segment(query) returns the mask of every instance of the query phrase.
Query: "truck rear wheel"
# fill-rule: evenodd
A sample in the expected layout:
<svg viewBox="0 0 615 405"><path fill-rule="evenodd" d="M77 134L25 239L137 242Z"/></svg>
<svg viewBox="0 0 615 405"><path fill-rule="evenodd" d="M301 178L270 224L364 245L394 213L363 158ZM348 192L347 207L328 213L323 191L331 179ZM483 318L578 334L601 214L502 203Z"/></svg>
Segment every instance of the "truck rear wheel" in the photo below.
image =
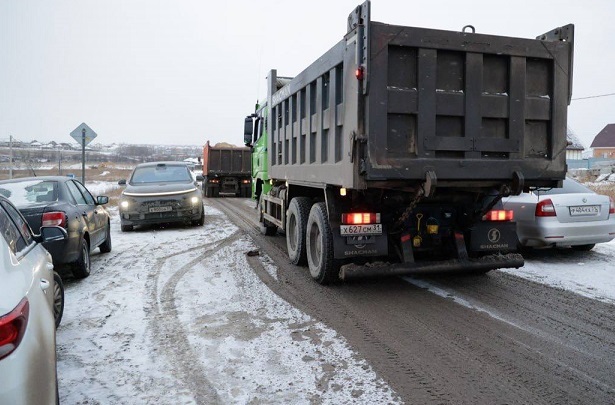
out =
<svg viewBox="0 0 615 405"><path fill-rule="evenodd" d="M287 250L291 263L297 265L304 265L307 263L306 248L306 233L307 223L310 211L311 201L308 197L295 197L290 202L287 214L286 223L286 236Z"/></svg>
<svg viewBox="0 0 615 405"><path fill-rule="evenodd" d="M307 223L306 232L306 247L308 264L311 276L320 284L328 284L339 280L339 262L333 258L333 237L328 218L326 206L324 202L320 202L313 205L310 211Z"/></svg>

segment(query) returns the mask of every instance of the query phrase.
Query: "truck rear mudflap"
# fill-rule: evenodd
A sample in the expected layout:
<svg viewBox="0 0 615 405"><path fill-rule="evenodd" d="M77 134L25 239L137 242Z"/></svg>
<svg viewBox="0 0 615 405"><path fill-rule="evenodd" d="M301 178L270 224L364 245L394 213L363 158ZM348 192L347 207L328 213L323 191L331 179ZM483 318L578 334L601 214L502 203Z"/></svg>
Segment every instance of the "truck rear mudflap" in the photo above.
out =
<svg viewBox="0 0 615 405"><path fill-rule="evenodd" d="M479 273L501 268L521 268L524 264L524 259L519 253L509 253L507 254L495 254L483 256L479 258L457 259L452 259L443 261L408 263L398 263L394 264L384 263L371 263L364 265L349 264L342 266L339 276L340 280L346 280L360 278L411 275L430 274L448 274L452 273L459 274Z"/></svg>

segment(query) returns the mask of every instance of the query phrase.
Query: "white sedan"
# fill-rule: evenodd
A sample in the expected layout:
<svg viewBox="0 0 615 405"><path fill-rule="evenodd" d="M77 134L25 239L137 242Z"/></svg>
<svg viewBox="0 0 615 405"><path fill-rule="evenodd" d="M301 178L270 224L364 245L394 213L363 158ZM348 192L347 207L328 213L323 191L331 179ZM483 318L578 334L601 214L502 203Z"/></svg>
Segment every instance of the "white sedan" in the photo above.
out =
<svg viewBox="0 0 615 405"><path fill-rule="evenodd" d="M56 350L55 329L62 316L64 301L64 293L60 277L54 272L51 256L40 243L44 240L48 241L66 239L66 231L58 227L41 227L42 235L33 235L24 218L6 198L0 197L0 280L0 404L56 404L58 399L56 368Z"/></svg>
<svg viewBox="0 0 615 405"><path fill-rule="evenodd" d="M608 242L615 238L615 204L612 198L597 194L588 188L572 179L565 178L562 188L542 189L503 199L504 209L513 210L520 245L528 247L571 247L577 250L589 251L598 243Z"/></svg>

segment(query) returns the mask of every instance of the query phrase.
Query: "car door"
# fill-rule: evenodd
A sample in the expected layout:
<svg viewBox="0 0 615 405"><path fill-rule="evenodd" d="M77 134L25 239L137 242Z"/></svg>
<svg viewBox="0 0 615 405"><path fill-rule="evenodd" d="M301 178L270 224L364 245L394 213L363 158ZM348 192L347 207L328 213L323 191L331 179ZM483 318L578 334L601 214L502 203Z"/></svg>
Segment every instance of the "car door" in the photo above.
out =
<svg viewBox="0 0 615 405"><path fill-rule="evenodd" d="M16 208L6 201L2 201L0 226L11 251L15 258L14 265L20 268L24 274L27 274L28 278L32 277L31 284L31 288L36 288L38 280L43 291L46 305L49 309L53 309L53 266L47 259L47 255L43 248L36 243L29 226L23 217Z"/></svg>
<svg viewBox="0 0 615 405"><path fill-rule="evenodd" d="M78 183L72 179L66 182L68 190L75 200L78 213L81 217L79 221L83 224L89 235L90 241L90 251L97 245L99 236L96 231L95 208L95 204L89 204L77 185Z"/></svg>
<svg viewBox="0 0 615 405"><path fill-rule="evenodd" d="M101 206L96 204L96 200L88 190L80 182L76 181L74 182L84 197L88 205L93 211L93 217L95 225L94 229L92 232L95 236L96 243L92 246L97 246L104 242L106 235L106 229L108 221L106 210Z"/></svg>

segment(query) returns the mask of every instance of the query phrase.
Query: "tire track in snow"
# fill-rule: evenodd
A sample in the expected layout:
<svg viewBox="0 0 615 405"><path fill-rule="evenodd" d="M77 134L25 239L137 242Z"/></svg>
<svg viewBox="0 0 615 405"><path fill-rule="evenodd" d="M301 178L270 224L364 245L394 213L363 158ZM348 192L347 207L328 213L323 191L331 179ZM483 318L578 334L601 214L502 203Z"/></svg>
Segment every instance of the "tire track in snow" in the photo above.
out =
<svg viewBox="0 0 615 405"><path fill-rule="evenodd" d="M219 404L221 400L215 388L208 378L204 369L198 361L198 356L192 351L186 332L182 326L175 300L176 287L185 274L192 270L195 265L206 260L214 253L238 240L242 233L237 229L233 234L221 240L205 244L196 250L203 251L203 254L183 265L169 278L158 294L158 282L165 264L170 259L190 252L194 252L196 248L189 248L157 259L154 268L154 272L147 278L146 287L150 296L150 306L148 310L154 312L153 316L149 316L149 327L154 341L164 348L162 352L168 357L169 364L176 369L175 375L180 376L180 379L193 394L197 404Z"/></svg>

